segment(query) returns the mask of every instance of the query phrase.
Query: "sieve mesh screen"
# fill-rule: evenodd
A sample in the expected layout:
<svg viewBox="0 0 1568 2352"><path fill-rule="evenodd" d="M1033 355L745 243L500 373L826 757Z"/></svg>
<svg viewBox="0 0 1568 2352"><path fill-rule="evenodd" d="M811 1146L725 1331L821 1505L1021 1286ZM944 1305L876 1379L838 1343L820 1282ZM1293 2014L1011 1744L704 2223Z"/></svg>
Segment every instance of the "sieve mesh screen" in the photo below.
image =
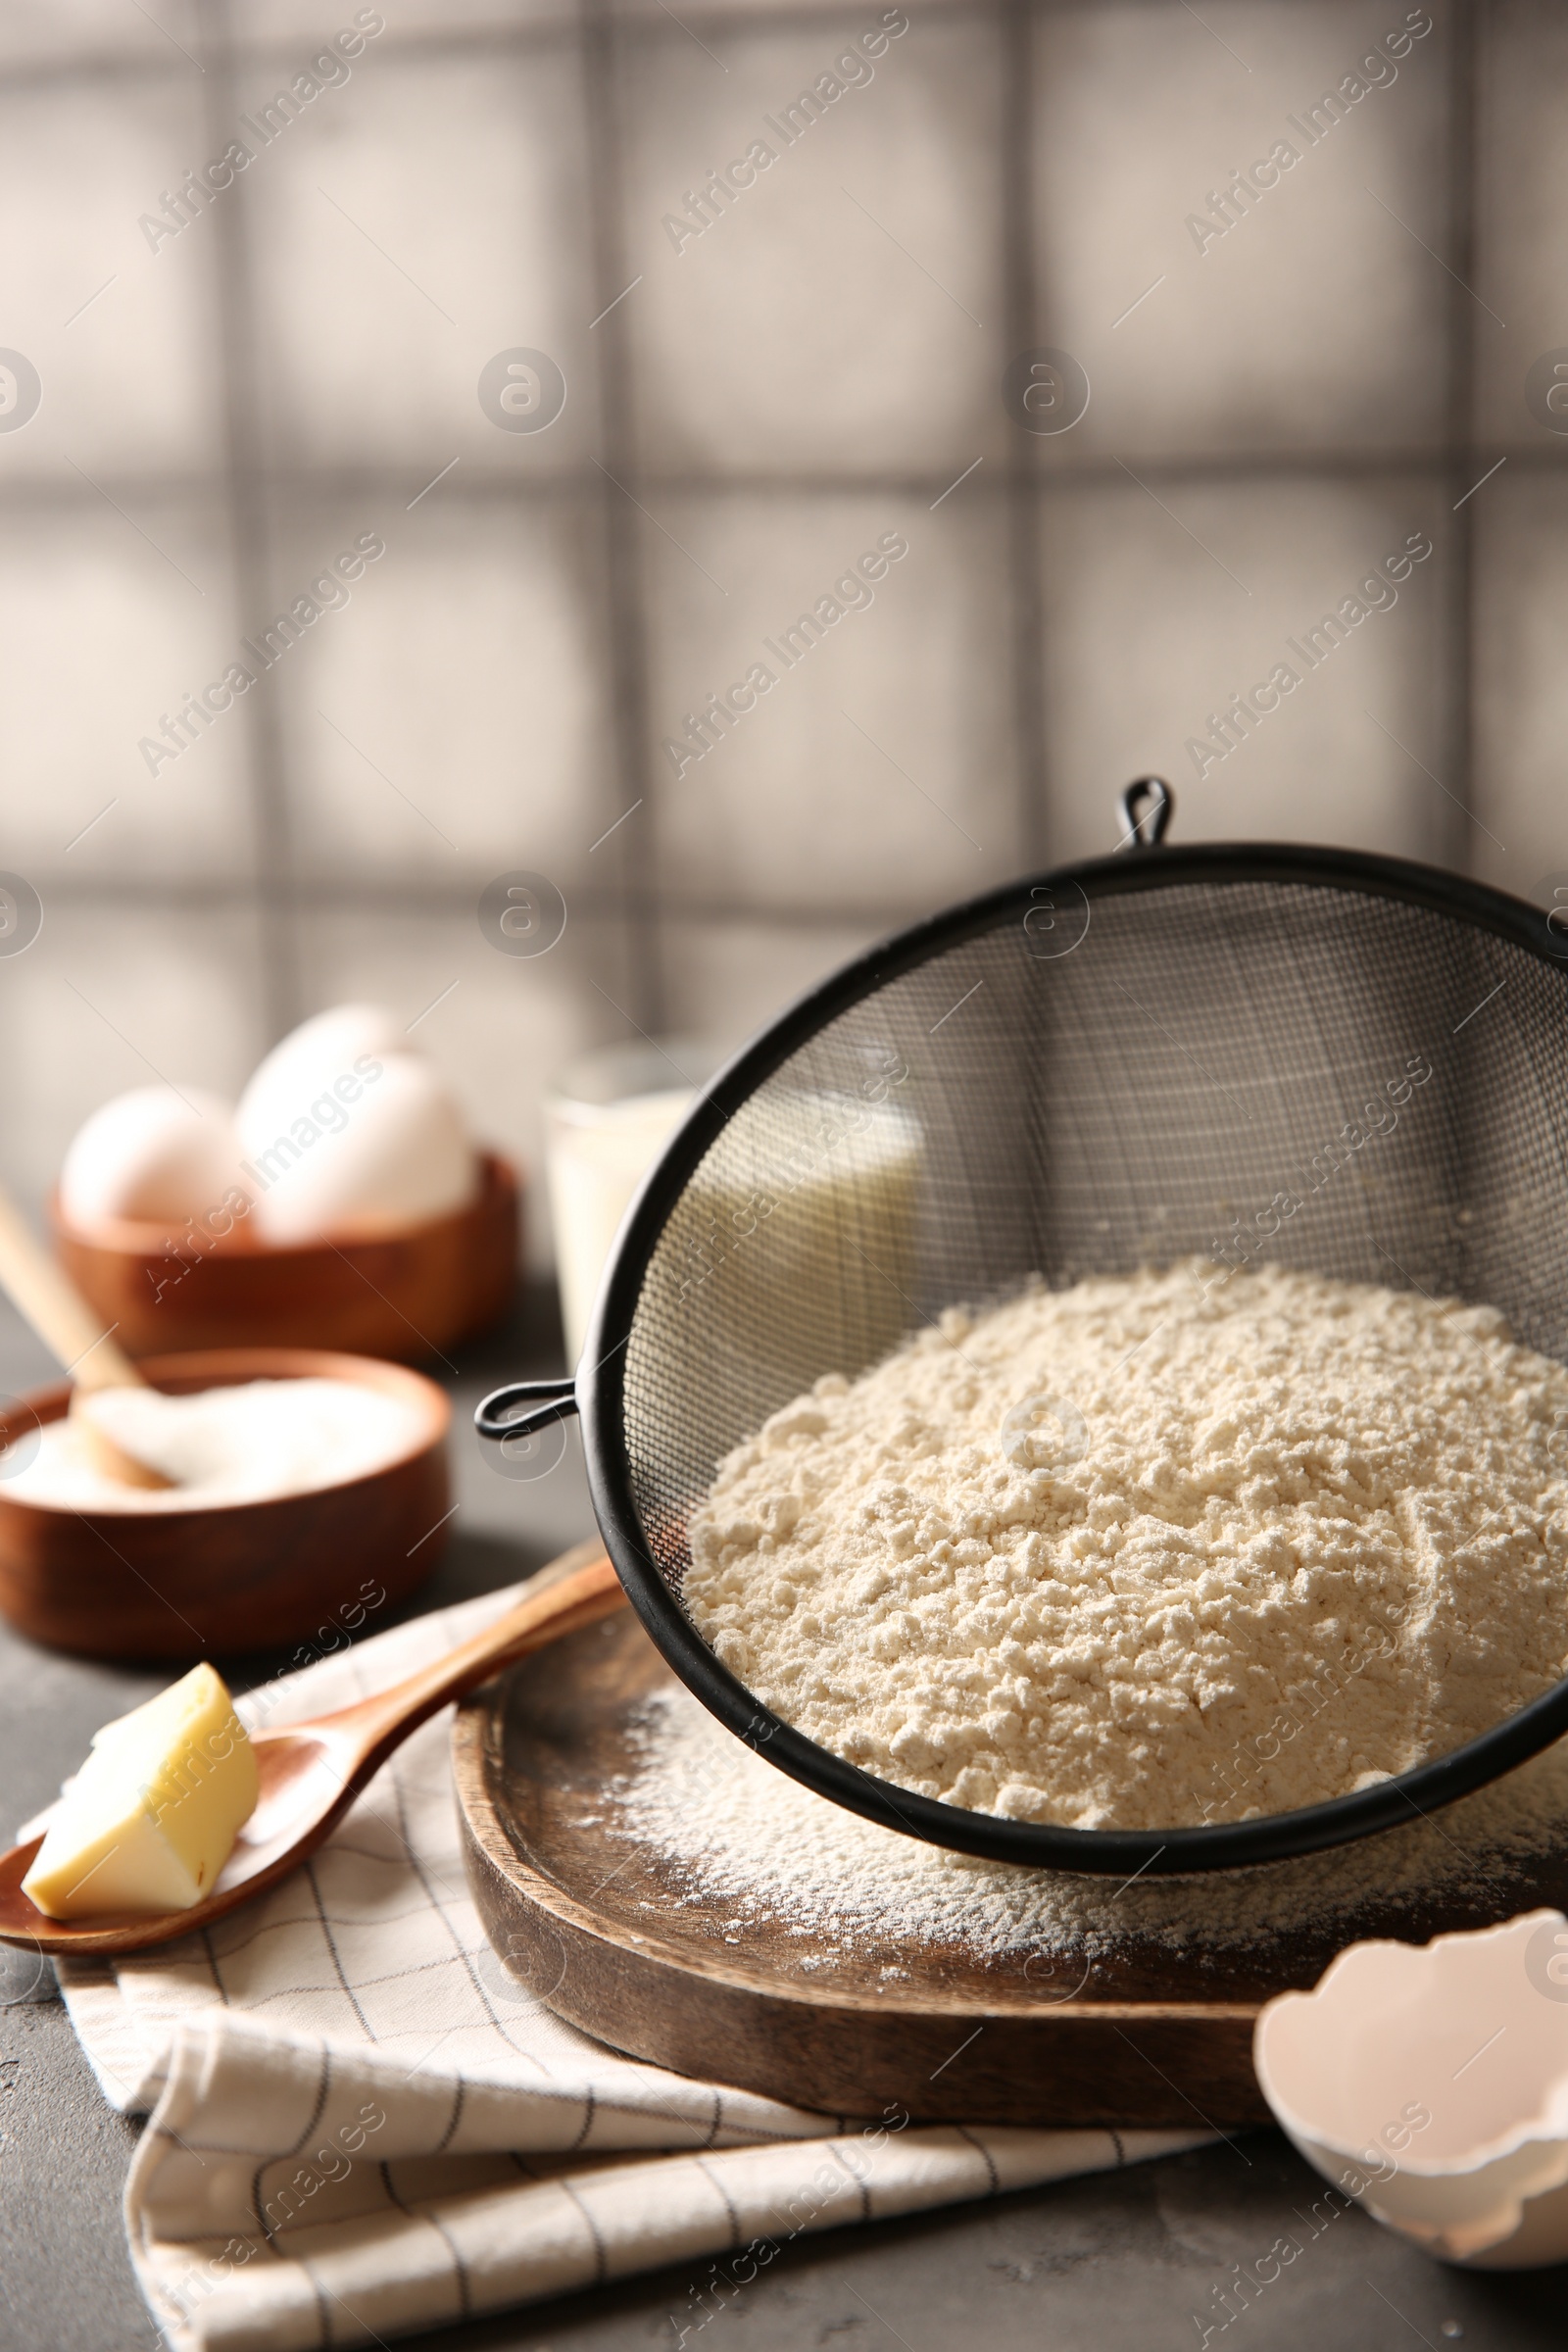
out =
<svg viewBox="0 0 1568 2352"><path fill-rule="evenodd" d="M1314 880L1172 878L1158 886L1086 895L1071 881L997 904L995 922L879 982L803 1040L734 1111L676 1198L649 1255L627 1341L621 1417L632 1496L652 1555L677 1596L686 1564L685 1520L729 1449L824 1372L858 1373L951 1302L988 1303L1036 1272L1053 1285L1198 1255L1216 1279L1234 1264L1271 1262L1497 1305L1530 1347L1568 1360L1568 975L1513 941L1432 906Z"/></svg>

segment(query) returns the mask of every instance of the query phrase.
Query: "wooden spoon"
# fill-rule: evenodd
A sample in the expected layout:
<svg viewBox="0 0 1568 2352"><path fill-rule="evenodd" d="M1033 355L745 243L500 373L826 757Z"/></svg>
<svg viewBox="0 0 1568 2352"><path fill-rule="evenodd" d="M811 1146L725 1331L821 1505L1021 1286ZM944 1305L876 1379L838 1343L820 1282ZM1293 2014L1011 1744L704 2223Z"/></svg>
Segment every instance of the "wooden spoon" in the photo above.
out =
<svg viewBox="0 0 1568 2352"><path fill-rule="evenodd" d="M123 1387L148 1387L138 1369L116 1344L99 1319L41 1247L13 1201L0 1189L0 1286L74 1381L71 1410L94 1464L106 1478L147 1489L169 1489L176 1483L117 1444L77 1402L99 1391Z"/></svg>
<svg viewBox="0 0 1568 2352"><path fill-rule="evenodd" d="M37 1909L20 1887L43 1838L37 1837L0 1856L0 1939L50 1954L106 1954L147 1948L195 1932L274 1885L317 1849L386 1758L419 1723L521 1657L623 1606L626 1597L598 1542L576 1546L554 1565L569 1573L525 1598L493 1625L389 1690L314 1720L252 1736L261 1782L258 1802L209 1897L186 1909L166 1915L112 1913L76 1920L55 1920Z"/></svg>

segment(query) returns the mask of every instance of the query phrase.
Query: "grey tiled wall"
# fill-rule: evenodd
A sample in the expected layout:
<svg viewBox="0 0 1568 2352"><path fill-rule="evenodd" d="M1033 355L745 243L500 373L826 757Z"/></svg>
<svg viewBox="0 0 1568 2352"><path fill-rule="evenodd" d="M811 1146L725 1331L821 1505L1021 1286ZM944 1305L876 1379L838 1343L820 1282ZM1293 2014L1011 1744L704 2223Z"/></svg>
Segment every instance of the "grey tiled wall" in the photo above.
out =
<svg viewBox="0 0 1568 2352"><path fill-rule="evenodd" d="M36 1194L78 1118L103 1095L158 1072L230 1089L282 1025L336 996L385 996L453 1074L481 1129L531 1156L542 1080L580 1045L678 1025L736 1037L881 929L1028 865L1109 847L1114 791L1149 768L1176 784L1179 834L1334 839L1465 866L1526 896L1568 859L1560 808L1568 444L1526 405L1526 371L1567 332L1560 249L1568 191L1568 13L1525 0L1433 1L1430 27L1363 74L1373 45L1428 15L1397 0L994 0L902 7L878 55L879 5L640 0L13 0L0 15L0 197L8 263L0 340L39 370L38 414L0 437L0 860L42 894L43 935L0 969L4 1172ZM240 702L154 775L137 746L362 533L387 551ZM909 551L712 751L676 770L663 742L886 533ZM1244 743L1205 761L1188 744L1412 533L1433 552ZM481 886L510 867L546 872L569 904L563 942L535 960L494 955L474 920ZM1043 344L1073 353L1092 386L1087 413L1059 435L1020 430L1000 392L1008 360ZM501 431L477 397L484 364L517 346L548 352L566 377L565 409L544 432ZM240 128L359 16L383 27L268 146ZM147 229L169 191L239 136L258 150L236 182L173 236ZM692 189L761 136L778 155L698 236L670 230ZM1299 155L1218 237L1193 228L1231 174L1285 139ZM855 43L862 59L789 146L771 124ZM1365 90L1309 141L1304 112L1350 76Z"/></svg>

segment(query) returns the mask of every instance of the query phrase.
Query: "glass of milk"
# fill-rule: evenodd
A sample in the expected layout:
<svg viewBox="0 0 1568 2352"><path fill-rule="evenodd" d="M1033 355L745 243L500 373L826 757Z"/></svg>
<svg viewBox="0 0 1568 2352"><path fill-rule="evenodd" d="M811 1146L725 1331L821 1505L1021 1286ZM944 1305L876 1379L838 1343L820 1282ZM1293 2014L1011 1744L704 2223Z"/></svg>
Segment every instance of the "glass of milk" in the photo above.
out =
<svg viewBox="0 0 1568 2352"><path fill-rule="evenodd" d="M609 1047L582 1056L561 1074L545 1100L546 1166L567 1362L574 1364L580 1355L601 1277L622 1219L649 1167L726 1056L726 1050L710 1041L679 1038Z"/></svg>

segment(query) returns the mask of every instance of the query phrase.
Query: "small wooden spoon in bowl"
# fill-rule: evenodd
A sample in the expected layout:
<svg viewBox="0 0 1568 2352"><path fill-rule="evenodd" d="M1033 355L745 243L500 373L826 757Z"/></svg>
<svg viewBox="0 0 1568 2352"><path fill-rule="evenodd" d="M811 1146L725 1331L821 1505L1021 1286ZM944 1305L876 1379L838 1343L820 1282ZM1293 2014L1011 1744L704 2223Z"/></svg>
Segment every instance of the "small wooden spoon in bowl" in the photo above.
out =
<svg viewBox="0 0 1568 2352"><path fill-rule="evenodd" d="M526 1597L490 1627L390 1689L319 1718L252 1737L261 1783L259 1799L209 1897L183 1910L160 1915L114 1913L58 1921L35 1908L20 1886L43 1839L38 1836L0 1856L0 1940L53 1955L124 1953L157 1945L199 1930L275 1884L318 1848L384 1760L420 1722L529 1652L601 1619L625 1603L625 1594L602 1546L592 1541L562 1556L560 1580Z"/></svg>
<svg viewBox="0 0 1568 2352"><path fill-rule="evenodd" d="M78 1411L78 1403L103 1390L147 1386L138 1370L44 1250L12 1200L0 1189L0 1286L74 1383L70 1410L94 1465L105 1477L146 1489L170 1489L175 1482L118 1444L94 1418L87 1403Z"/></svg>

